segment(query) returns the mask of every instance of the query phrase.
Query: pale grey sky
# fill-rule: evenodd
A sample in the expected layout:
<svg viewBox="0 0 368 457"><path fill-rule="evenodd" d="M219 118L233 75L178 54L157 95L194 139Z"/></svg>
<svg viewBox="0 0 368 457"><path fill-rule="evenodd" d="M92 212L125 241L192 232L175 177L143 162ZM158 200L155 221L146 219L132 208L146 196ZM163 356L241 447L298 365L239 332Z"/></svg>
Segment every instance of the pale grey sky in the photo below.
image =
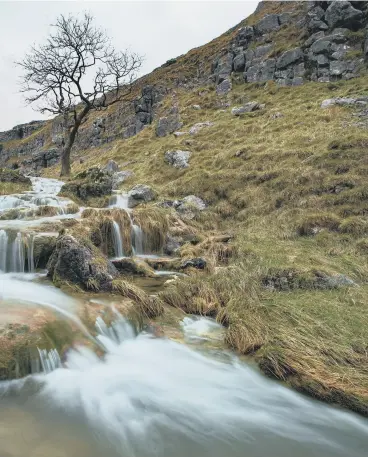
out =
<svg viewBox="0 0 368 457"><path fill-rule="evenodd" d="M0 2L0 132L19 124L42 118L41 114L26 106L22 97L18 92L20 71L13 62L21 59L30 46L41 42L48 36L49 26L60 13L64 14L88 11L95 15L96 24L105 29L118 49L129 49L145 56L142 74L146 74L169 59L178 56L215 38L251 14L256 9L257 1L151 1L121 1L117 2L105 1L94 2L84 1L33 1L27 2L9 1Z"/></svg>

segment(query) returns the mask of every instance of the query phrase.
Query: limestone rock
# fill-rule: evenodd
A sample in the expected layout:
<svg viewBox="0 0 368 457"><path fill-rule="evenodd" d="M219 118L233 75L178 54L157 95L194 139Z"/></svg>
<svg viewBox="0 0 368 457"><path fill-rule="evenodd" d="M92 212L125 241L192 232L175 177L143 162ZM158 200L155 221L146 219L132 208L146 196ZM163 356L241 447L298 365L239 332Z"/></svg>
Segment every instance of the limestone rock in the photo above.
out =
<svg viewBox="0 0 368 457"><path fill-rule="evenodd" d="M116 161L112 160L109 160L107 164L104 168L105 171L112 173L118 172L119 170L119 166Z"/></svg>
<svg viewBox="0 0 368 457"><path fill-rule="evenodd" d="M361 96L363 97L355 98L347 98L341 97L329 99L324 100L321 105L321 108L327 108L334 105L347 106L351 105L362 106L366 106L368 103L368 96Z"/></svg>
<svg viewBox="0 0 368 457"><path fill-rule="evenodd" d="M194 135L204 128L213 126L215 124L209 121L205 121L207 122L196 123L193 127L190 128L189 133L192 135Z"/></svg>
<svg viewBox="0 0 368 457"><path fill-rule="evenodd" d="M304 55L300 47L288 51L284 52L277 61L276 64L276 68L279 69L283 69L289 67L290 65L294 65L299 63L303 61Z"/></svg>
<svg viewBox="0 0 368 457"><path fill-rule="evenodd" d="M26 177L21 173L19 171L13 170L6 168L0 168L0 182L6 182L17 183L26 184L30 186L31 186L31 182L30 178Z"/></svg>
<svg viewBox="0 0 368 457"><path fill-rule="evenodd" d="M111 195L113 179L111 174L102 169L97 167L93 167L76 175L74 180L71 181L64 184L61 190L61 194L70 193L82 200L87 201L91 197L103 197L101 196Z"/></svg>
<svg viewBox="0 0 368 457"><path fill-rule="evenodd" d="M180 122L179 115L175 113L168 116L160 118L157 124L156 129L156 136L161 137L163 137L174 132L181 127L182 127L182 123Z"/></svg>
<svg viewBox="0 0 368 457"><path fill-rule="evenodd" d="M268 14L263 17L255 26L256 31L261 35L274 31L279 30L280 26L279 18L277 14Z"/></svg>
<svg viewBox="0 0 368 457"><path fill-rule="evenodd" d="M264 105L262 105L257 102L250 102L240 107L234 107L231 111L232 115L237 116L239 116L244 113L248 113L251 112L264 108Z"/></svg>
<svg viewBox="0 0 368 457"><path fill-rule="evenodd" d="M176 168L182 169L183 168L187 168L189 165L189 159L191 155L190 151L177 150L175 151L167 151L165 154L164 158L165 162L171 165Z"/></svg>
<svg viewBox="0 0 368 457"><path fill-rule="evenodd" d="M138 184L131 189L128 193L128 207L133 208L142 203L146 203L150 201L155 200L156 194L150 186L141 184Z"/></svg>
<svg viewBox="0 0 368 457"><path fill-rule="evenodd" d="M217 95L225 95L230 92L232 88L232 84L230 79L224 79L221 83L216 86L216 91Z"/></svg>
<svg viewBox="0 0 368 457"><path fill-rule="evenodd" d="M325 19L327 23L330 28L343 27L352 28L360 24L363 17L363 13L359 10L353 7L350 2L346 1L333 1L329 6L326 11L325 15Z"/></svg>
<svg viewBox="0 0 368 457"><path fill-rule="evenodd" d="M176 209L181 215L184 219L193 219L198 212L203 211L206 207L205 202L200 198L194 195L189 195L182 199Z"/></svg>
<svg viewBox="0 0 368 457"><path fill-rule="evenodd" d="M126 171L119 171L113 174L112 177L112 188L113 190L117 190L119 188L120 184L124 182L125 180L133 175L133 172L129 170L124 170Z"/></svg>
<svg viewBox="0 0 368 457"><path fill-rule="evenodd" d="M56 285L61 285L65 283L73 284L78 286L85 290L90 290L94 291L103 290L111 290L112 286L112 280L118 276L118 272L111 262L103 255L99 249L84 240L78 240L70 235L64 235L58 239L55 249L47 265L48 274Z"/></svg>

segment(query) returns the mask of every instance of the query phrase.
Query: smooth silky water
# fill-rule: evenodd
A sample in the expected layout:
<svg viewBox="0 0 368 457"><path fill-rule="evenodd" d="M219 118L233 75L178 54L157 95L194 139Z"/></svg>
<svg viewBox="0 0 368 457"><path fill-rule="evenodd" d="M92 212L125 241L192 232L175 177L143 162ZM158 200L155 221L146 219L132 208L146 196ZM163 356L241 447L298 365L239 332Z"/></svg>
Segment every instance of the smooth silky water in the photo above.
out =
<svg viewBox="0 0 368 457"><path fill-rule="evenodd" d="M81 296L67 294L57 289L38 273L0 273L0 321L5 321L12 308L21 305L32 312L33 306L50 309L77 326L92 340L94 344L72 348L62 359L55 351L39 353L44 371L18 380L0 382L0 457L255 457L366 457L368 447L368 420L349 412L312 400L262 376L259 372L226 348L223 341L224 329L212 320L180 315L176 329L166 331L171 325L164 322L166 316L147 327L152 329L156 325L165 329L163 333L147 330L139 333L118 314L110 327L101 318L97 318L95 336L90 335L76 315ZM49 196L57 192L58 183L38 180L36 192L43 188ZM162 276L150 283L136 282L150 292L159 290L166 278ZM110 306L116 298L96 295L95 301ZM0 246L8 242L2 234Z"/></svg>

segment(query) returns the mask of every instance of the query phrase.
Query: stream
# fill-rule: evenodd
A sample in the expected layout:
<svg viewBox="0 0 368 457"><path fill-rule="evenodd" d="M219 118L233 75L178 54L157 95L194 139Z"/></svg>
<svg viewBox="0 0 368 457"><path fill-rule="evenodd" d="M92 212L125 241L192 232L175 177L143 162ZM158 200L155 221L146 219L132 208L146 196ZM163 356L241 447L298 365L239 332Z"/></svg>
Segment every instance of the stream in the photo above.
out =
<svg viewBox="0 0 368 457"><path fill-rule="evenodd" d="M176 324L157 321L164 329L164 335L159 335L149 326L139 332L116 311L113 322L106 323L102 317L97 317L95 336L91 335L78 318L77 311L82 302L101 302L113 308L117 297L68 294L54 287L43 271L38 269L33 260L34 238L46 231L35 229L42 224L80 216L80 211L72 215L65 213L70 201L57 196L62 185L60 181L43 178L32 178L33 190L19 195L0 197L0 214L15 208L28 213L28 217L0 221L0 329L15 319L27 323L40 308L57 314L76 326L91 340L91 344L77 344L61 357L56 351L40 351L34 374L16 380L0 382L0 457L241 457L366 457L368 448L368 420L347 411L304 397L279 383L265 378L252 366L228 350L223 341L224 332L220 325L208 318L178 315ZM133 224L134 240L133 252L137 255L150 255L143 248L141 229ZM167 278L162 275L141 286L149 293L156 291ZM52 216L36 216L37 208L45 204L58 208ZM122 256L124 252L118 227L114 237L116 256ZM125 208L126 197L117 195L110 205Z"/></svg>

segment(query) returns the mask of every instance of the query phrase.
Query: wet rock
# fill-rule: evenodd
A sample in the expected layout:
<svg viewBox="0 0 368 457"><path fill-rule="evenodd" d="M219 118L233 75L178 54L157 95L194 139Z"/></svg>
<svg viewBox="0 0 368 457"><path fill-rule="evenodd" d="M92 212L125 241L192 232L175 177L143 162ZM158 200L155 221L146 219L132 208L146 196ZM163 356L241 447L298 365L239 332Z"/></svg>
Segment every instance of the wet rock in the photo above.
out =
<svg viewBox="0 0 368 457"><path fill-rule="evenodd" d="M326 11L325 15L325 19L327 23L330 28L340 27L353 28L359 26L361 22L363 17L363 13L359 10L354 8L350 2L346 1L333 1L329 6Z"/></svg>
<svg viewBox="0 0 368 457"><path fill-rule="evenodd" d="M215 124L209 121L205 121L207 122L196 123L193 127L190 128L189 133L192 135L194 135L204 128L213 126Z"/></svg>
<svg viewBox="0 0 368 457"><path fill-rule="evenodd" d="M113 179L111 174L100 168L95 167L87 170L76 175L75 179L63 185L61 190L61 194L71 194L84 201L86 201L92 197L100 197L110 195L112 191L112 187Z"/></svg>
<svg viewBox="0 0 368 457"><path fill-rule="evenodd" d="M119 171L113 174L112 177L112 189L115 190L119 189L120 184L127 180L129 177L133 176L134 173L132 171L128 170L124 171Z"/></svg>
<svg viewBox="0 0 368 457"><path fill-rule="evenodd" d="M35 268L45 269L50 258L56 246L57 239L58 235L56 234L50 234L47 233L43 234L38 234L34 236L33 243L33 252L34 264Z"/></svg>
<svg viewBox="0 0 368 457"><path fill-rule="evenodd" d="M354 98L341 97L329 99L324 100L321 104L321 108L327 108L335 105L344 106L366 106L368 103L368 96L360 96L362 97Z"/></svg>
<svg viewBox="0 0 368 457"><path fill-rule="evenodd" d="M52 279L55 285L60 286L64 284L73 284L78 286L85 290L97 291L102 290L108 291L112 289L112 280L118 276L118 272L112 263L103 255L101 251L86 240L78 240L70 235L63 235L58 240L53 253L47 265L48 274Z"/></svg>
<svg viewBox="0 0 368 457"><path fill-rule="evenodd" d="M241 107L234 107L231 111L232 115L236 116L240 116L242 114L251 112L264 108L264 105L262 105L257 102L251 102L247 103Z"/></svg>
<svg viewBox="0 0 368 457"><path fill-rule="evenodd" d="M153 269L147 263L140 259L125 257L127 258L116 259L112 260L112 263L121 274L126 275L131 275L149 277L155 277L155 273Z"/></svg>
<svg viewBox="0 0 368 457"><path fill-rule="evenodd" d="M206 268L207 263L205 259L201 258L192 258L194 259L185 260L181 265L181 269L193 268L200 269L202 270Z"/></svg>
<svg viewBox="0 0 368 457"><path fill-rule="evenodd" d="M141 184L138 184L131 189L128 193L128 207L133 208L142 203L146 203L155 200L156 194L150 186Z"/></svg>
<svg viewBox="0 0 368 457"><path fill-rule="evenodd" d="M107 164L104 168L104 170L111 173L115 173L119 171L119 166L116 161L112 160L109 160Z"/></svg>
<svg viewBox="0 0 368 457"><path fill-rule="evenodd" d="M181 169L186 168L189 166L189 159L191 155L190 151L177 150L175 151L167 151L165 154L164 158L165 162L173 166L173 167Z"/></svg>

